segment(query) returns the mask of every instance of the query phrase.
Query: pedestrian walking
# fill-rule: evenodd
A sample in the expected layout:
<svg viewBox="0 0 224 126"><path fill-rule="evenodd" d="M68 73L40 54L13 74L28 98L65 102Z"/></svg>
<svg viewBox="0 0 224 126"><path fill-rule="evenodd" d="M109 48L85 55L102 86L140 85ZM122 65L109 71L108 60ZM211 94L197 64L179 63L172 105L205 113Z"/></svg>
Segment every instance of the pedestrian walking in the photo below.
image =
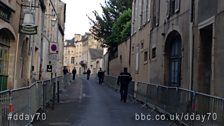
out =
<svg viewBox="0 0 224 126"><path fill-rule="evenodd" d="M68 83L70 81L68 79L70 78L68 76L70 75L67 75L69 71L68 70L66 66L65 65L63 70L64 78L64 83Z"/></svg>
<svg viewBox="0 0 224 126"><path fill-rule="evenodd" d="M117 82L118 85L120 85L120 91L121 99L120 100L124 102L126 102L128 91L128 86L132 79L131 74L127 72L127 68L125 66L123 73L122 71L118 77Z"/></svg>
<svg viewBox="0 0 224 126"><path fill-rule="evenodd" d="M75 77L77 72L75 68L75 66L72 71L73 76L73 80L75 80Z"/></svg>
<svg viewBox="0 0 224 126"><path fill-rule="evenodd" d="M63 72L65 76L68 72L68 70L66 66L64 66Z"/></svg>
<svg viewBox="0 0 224 126"><path fill-rule="evenodd" d="M91 73L91 71L88 67L87 72L87 79L88 81Z"/></svg>
<svg viewBox="0 0 224 126"><path fill-rule="evenodd" d="M102 84L104 80L104 70L103 72L101 67L98 72L99 85L100 84Z"/></svg>

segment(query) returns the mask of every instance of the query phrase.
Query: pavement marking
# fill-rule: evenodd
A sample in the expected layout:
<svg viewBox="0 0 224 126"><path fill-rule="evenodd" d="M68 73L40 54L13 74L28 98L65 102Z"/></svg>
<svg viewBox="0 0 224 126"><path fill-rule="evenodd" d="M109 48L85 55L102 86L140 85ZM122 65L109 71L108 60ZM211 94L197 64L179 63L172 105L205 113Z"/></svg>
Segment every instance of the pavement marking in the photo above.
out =
<svg viewBox="0 0 224 126"><path fill-rule="evenodd" d="M49 125L54 126L71 126L72 124L68 122L55 122L53 123L49 123Z"/></svg>

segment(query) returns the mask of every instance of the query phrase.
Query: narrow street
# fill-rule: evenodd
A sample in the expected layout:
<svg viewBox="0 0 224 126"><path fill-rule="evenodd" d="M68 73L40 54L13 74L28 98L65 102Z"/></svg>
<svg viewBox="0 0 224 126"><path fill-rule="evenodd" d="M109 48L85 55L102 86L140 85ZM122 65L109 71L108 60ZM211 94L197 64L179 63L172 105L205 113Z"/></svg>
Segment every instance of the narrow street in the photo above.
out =
<svg viewBox="0 0 224 126"><path fill-rule="evenodd" d="M147 120L143 121L135 120L135 113L139 114L142 113L146 115L150 114L152 118L155 116L155 113L143 107L140 103L135 103L129 100L125 103L121 102L119 97L119 93L103 85L99 85L95 79L91 78L89 81L84 78L79 78L71 83L63 92L61 96L61 103L55 106L54 110L49 109L47 112L47 120L35 122L33 125L36 126L91 126L148 126L168 126L171 122L161 121L151 121Z"/></svg>

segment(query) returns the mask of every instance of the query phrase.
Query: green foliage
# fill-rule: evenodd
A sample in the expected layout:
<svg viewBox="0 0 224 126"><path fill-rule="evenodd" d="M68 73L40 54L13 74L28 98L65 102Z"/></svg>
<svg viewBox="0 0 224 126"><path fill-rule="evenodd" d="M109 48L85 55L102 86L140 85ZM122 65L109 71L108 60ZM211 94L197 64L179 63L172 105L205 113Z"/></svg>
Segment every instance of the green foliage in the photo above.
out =
<svg viewBox="0 0 224 126"><path fill-rule="evenodd" d="M100 41L109 46L115 47L113 46L115 46L122 41L126 40L130 33L129 34L131 26L131 9L127 9L130 8L131 8L132 1L130 0L107 0L109 1L105 1L105 6L101 5L102 11L103 12L102 15L99 15L99 13L95 11L93 11L93 13L95 17L95 19L91 19L92 18L88 17L90 20L92 25L92 27L89 31L93 34L94 38Z"/></svg>
<svg viewBox="0 0 224 126"><path fill-rule="evenodd" d="M127 9L129 10L125 10L120 16L114 23L112 29L112 33L111 35L113 40L110 41L113 41L115 44L116 45L122 42L128 40L126 39L130 36L131 26L131 9Z"/></svg>

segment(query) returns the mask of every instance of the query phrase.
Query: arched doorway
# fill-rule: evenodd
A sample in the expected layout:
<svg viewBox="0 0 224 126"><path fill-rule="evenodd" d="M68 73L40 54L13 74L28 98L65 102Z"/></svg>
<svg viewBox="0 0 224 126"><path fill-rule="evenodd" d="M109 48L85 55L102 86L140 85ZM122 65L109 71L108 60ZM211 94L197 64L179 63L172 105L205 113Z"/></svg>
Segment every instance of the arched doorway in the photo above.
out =
<svg viewBox="0 0 224 126"><path fill-rule="evenodd" d="M181 52L181 38L180 34L176 31L174 31L170 33L167 38L165 48L165 81L168 86L178 87L181 86L181 61L182 57Z"/></svg>
<svg viewBox="0 0 224 126"><path fill-rule="evenodd" d="M7 89L8 73L9 57L10 40L12 38L11 34L7 29L3 28L4 29L0 29L0 91L5 90Z"/></svg>

